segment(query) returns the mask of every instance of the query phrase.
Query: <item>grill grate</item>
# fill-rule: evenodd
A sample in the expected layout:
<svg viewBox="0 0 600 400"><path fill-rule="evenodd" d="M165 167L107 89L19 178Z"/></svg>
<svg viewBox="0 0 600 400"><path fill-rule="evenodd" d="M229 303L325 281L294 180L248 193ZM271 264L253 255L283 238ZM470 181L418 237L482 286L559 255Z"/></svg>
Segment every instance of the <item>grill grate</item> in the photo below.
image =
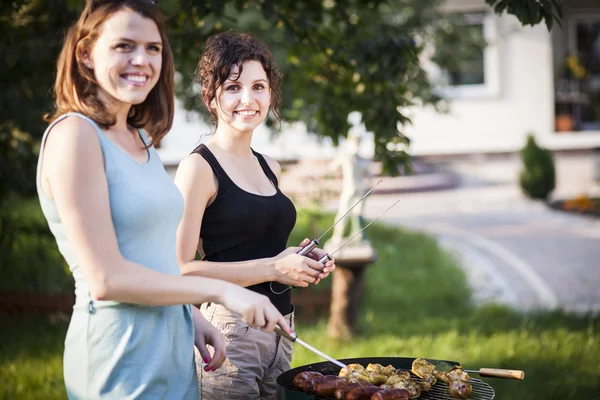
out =
<svg viewBox="0 0 600 400"><path fill-rule="evenodd" d="M277 378L279 400L330 400L334 398L320 397L302 392L293 385L293 378L300 372L309 370L320 372L325 375L338 375L340 368L329 362L321 362L307 365L290 370L283 373ZM339 360L347 364L354 363L358 363L365 366L369 363L375 363L385 365L391 364L398 369L409 371L412 377L416 382L422 380L410 371L410 366L415 358L391 357L375 357L373 358L362 358ZM471 377L470 382L473 389L469 400L493 400L495 396L495 392L491 386L485 382ZM417 400L454 400L449 396L447 385L442 382L438 382L427 392L423 392ZM458 363L447 361L439 361L447 365L455 365Z"/></svg>

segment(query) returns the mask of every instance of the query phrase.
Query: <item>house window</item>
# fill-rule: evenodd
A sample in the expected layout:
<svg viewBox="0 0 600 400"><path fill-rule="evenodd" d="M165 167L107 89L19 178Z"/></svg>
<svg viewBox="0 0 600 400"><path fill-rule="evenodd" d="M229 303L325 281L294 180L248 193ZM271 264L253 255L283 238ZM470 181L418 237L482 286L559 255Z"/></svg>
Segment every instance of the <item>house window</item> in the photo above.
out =
<svg viewBox="0 0 600 400"><path fill-rule="evenodd" d="M575 52L579 58L581 66L585 74L581 80L580 85L580 90L587 100L582 104L579 125L580 130L600 130L600 17L576 21L574 28Z"/></svg>
<svg viewBox="0 0 600 400"><path fill-rule="evenodd" d="M485 75L484 48L480 46L484 41L484 13L473 13L466 14L464 24L456 27L459 37L466 38L465 42L473 43L474 45L466 47L461 55L450 68L444 71L445 79L450 86L473 85L481 85L485 84Z"/></svg>
<svg viewBox="0 0 600 400"><path fill-rule="evenodd" d="M566 54L562 64L557 66L555 105L556 131L595 131L600 130L600 15L591 13L587 15L576 15L568 19L568 28L567 32L568 48L564 53Z"/></svg>
<svg viewBox="0 0 600 400"><path fill-rule="evenodd" d="M442 56L445 61L445 69L441 69L435 64L429 64L427 68L439 94L448 98L487 98L499 96L500 90L499 55L497 40L496 18L490 13L482 12L472 12L457 14L457 24L453 27L454 33L461 41L461 46L456 48L451 47L440 49L436 49L435 53L442 52ZM436 63L437 54L432 60ZM461 38L468 38L464 42Z"/></svg>

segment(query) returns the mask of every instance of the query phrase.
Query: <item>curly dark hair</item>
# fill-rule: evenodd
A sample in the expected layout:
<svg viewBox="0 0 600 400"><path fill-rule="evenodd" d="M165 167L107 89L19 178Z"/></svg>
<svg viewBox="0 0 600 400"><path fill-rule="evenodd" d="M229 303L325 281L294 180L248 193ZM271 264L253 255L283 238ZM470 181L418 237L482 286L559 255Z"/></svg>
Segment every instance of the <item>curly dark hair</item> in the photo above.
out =
<svg viewBox="0 0 600 400"><path fill-rule="evenodd" d="M213 117L217 118L216 112L210 106L211 101L215 98L217 89L229 78L232 68L238 66L238 77L242 73L244 61L260 61L266 73L271 91L271 110L278 123L281 123L281 116L279 108L281 101L281 94L280 90L281 74L276 67L272 53L266 44L250 34L230 30L212 36L207 39L203 53L200 58L195 75L195 82L201 85L201 91L204 104Z"/></svg>

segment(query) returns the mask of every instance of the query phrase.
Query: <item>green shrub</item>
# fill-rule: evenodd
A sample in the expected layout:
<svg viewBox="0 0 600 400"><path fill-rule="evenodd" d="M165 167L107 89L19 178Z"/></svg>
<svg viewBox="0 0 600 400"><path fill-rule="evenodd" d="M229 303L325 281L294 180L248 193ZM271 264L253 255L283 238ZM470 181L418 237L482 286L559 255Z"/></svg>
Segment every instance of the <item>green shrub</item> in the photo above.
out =
<svg viewBox="0 0 600 400"><path fill-rule="evenodd" d="M0 292L16 292L73 293L74 285L72 276L65 262L59 252L55 241L44 218L37 198L27 198L13 197L6 202L0 210Z"/></svg>
<svg viewBox="0 0 600 400"><path fill-rule="evenodd" d="M550 151L539 146L536 142L534 136L528 134L526 145L521 151L521 157L523 168L520 174L519 180L521 188L524 194L530 198L546 200L555 187L555 167L553 157Z"/></svg>

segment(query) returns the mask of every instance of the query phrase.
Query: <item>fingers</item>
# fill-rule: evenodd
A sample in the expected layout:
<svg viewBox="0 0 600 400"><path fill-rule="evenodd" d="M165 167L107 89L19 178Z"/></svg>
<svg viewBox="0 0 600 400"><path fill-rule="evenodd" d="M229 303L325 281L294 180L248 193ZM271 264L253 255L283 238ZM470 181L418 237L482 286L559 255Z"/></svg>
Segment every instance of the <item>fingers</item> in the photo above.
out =
<svg viewBox="0 0 600 400"><path fill-rule="evenodd" d="M219 334L213 340L212 345L214 349L214 353L208 364L204 367L205 371L214 371L222 366L226 359L226 346L225 341L223 335ZM206 363L206 359L204 357L202 349L199 349L201 354L203 355L203 359ZM208 352L206 348L203 349L207 351Z"/></svg>
<svg viewBox="0 0 600 400"><path fill-rule="evenodd" d="M254 314L254 321L252 325L254 327L261 329L267 325L268 319L267 321L266 310L268 306L265 308L261 307L256 310Z"/></svg>
<svg viewBox="0 0 600 400"><path fill-rule="evenodd" d="M318 273L322 272L325 267L323 264L315 260L306 257L305 260L306 265Z"/></svg>
<svg viewBox="0 0 600 400"><path fill-rule="evenodd" d="M207 349L203 334L201 334L196 336L195 344L204 363L207 364L211 361L211 356L209 350Z"/></svg>
<svg viewBox="0 0 600 400"><path fill-rule="evenodd" d="M325 263L325 266L321 273L319 274L314 283L316 285L322 280L328 277L330 273L334 271L336 267L334 258L331 260Z"/></svg>
<svg viewBox="0 0 600 400"><path fill-rule="evenodd" d="M261 330L265 331L266 332L273 332L273 331L278 324L280 319L281 315L277 309L273 306L265 311L267 322L263 328Z"/></svg>
<svg viewBox="0 0 600 400"><path fill-rule="evenodd" d="M242 316L242 320L246 323L251 326L255 326L254 325L255 312L254 307L249 307L246 311Z"/></svg>
<svg viewBox="0 0 600 400"><path fill-rule="evenodd" d="M292 330L289 324L285 318L284 316L279 313L279 315L276 321L277 321L276 325L280 325L278 326L284 331L290 333L292 333Z"/></svg>
<svg viewBox="0 0 600 400"><path fill-rule="evenodd" d="M316 248L312 250L311 253L313 256L311 258L317 261L327 254L327 252L319 248Z"/></svg>

